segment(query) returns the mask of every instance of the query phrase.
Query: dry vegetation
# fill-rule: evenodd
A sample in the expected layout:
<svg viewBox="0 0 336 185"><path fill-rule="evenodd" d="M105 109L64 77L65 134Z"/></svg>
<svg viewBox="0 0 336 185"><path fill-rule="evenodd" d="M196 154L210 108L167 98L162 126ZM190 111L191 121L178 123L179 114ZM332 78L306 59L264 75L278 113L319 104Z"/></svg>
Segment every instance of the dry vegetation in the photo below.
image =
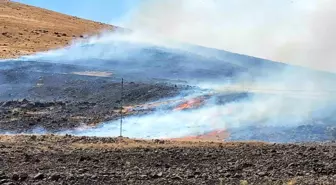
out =
<svg viewBox="0 0 336 185"><path fill-rule="evenodd" d="M66 15L48 10L15 2L5 1L0 1L0 58L11 58L56 48L70 44L73 39L79 39L85 37L85 35L89 35L98 33L103 30L113 30L117 28L113 26L101 23L83 19L77 17Z"/></svg>
<svg viewBox="0 0 336 185"><path fill-rule="evenodd" d="M158 148L181 147L185 148L202 147L211 147L209 148L217 147L221 148L224 147L228 148L231 147L236 147L248 145L258 147L269 145L268 143L251 141L249 142L219 142L207 140L182 140L177 141L169 140L156 140L158 139L151 140L133 139L122 137L113 138L107 137L77 137L69 135L64 136L52 135L0 135L0 142L8 144L14 144L32 142L33 145L43 145L49 148L58 146L65 147L87 149L119 149L142 148Z"/></svg>

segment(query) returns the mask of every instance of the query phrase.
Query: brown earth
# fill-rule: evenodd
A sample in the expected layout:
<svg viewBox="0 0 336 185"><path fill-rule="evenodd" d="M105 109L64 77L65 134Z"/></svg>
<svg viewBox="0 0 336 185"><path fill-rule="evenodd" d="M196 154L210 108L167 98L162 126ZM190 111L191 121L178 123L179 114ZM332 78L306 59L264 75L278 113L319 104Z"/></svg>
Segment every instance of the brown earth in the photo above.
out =
<svg viewBox="0 0 336 185"><path fill-rule="evenodd" d="M332 185L336 183L336 147L335 143L297 145L293 144L271 144L254 142L242 143L200 142L152 140L132 140L125 138L101 138L45 135L46 136L0 136L0 183L7 184L207 184L211 185L230 184L272 184L286 185L301 184L328 184Z"/></svg>
<svg viewBox="0 0 336 185"><path fill-rule="evenodd" d="M103 30L115 30L117 27L72 16L67 15L44 9L23 4L15 2L5 1L0 0L0 58L11 58L29 54L41 51L44 51L64 46L70 44L72 40L84 38L87 35L96 34Z"/></svg>

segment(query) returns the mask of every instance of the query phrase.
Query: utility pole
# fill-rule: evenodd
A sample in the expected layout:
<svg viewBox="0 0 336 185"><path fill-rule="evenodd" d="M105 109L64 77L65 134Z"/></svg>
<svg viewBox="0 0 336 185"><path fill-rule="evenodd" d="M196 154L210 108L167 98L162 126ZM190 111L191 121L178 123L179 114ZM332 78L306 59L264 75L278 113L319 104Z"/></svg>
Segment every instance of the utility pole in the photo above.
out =
<svg viewBox="0 0 336 185"><path fill-rule="evenodd" d="M121 117L120 122L120 137L122 137L122 131L123 117L123 79L122 77L121 85L121 89L120 104L120 119Z"/></svg>

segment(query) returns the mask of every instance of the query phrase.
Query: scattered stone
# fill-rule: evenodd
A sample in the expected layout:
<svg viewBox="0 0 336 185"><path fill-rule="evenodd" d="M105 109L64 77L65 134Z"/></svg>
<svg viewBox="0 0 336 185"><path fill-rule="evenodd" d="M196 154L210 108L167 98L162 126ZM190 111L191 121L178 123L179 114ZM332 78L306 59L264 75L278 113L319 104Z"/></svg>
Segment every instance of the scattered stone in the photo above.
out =
<svg viewBox="0 0 336 185"><path fill-rule="evenodd" d="M267 172L258 172L257 175L261 177L267 176Z"/></svg>
<svg viewBox="0 0 336 185"><path fill-rule="evenodd" d="M139 175L139 177L144 178L148 177L146 176L148 175Z"/></svg>
<svg viewBox="0 0 336 185"><path fill-rule="evenodd" d="M58 181L61 177L59 174L55 173L51 175L49 179L53 181Z"/></svg>
<svg viewBox="0 0 336 185"><path fill-rule="evenodd" d="M44 174L43 173L39 173L37 174L32 178L35 180L40 180L44 179Z"/></svg>
<svg viewBox="0 0 336 185"><path fill-rule="evenodd" d="M3 184L8 182L10 180L6 179L0 179L0 184Z"/></svg>
<svg viewBox="0 0 336 185"><path fill-rule="evenodd" d="M15 181L18 181L20 177L19 174L15 173L14 174L13 172L12 177L11 179Z"/></svg>
<svg viewBox="0 0 336 185"><path fill-rule="evenodd" d="M183 178L177 175L176 175L171 178L174 180L183 180Z"/></svg>
<svg viewBox="0 0 336 185"><path fill-rule="evenodd" d="M3 185L16 185L12 182L6 182L8 183L4 183Z"/></svg>
<svg viewBox="0 0 336 185"><path fill-rule="evenodd" d="M20 175L18 176L20 176L19 180L22 181L24 181L28 179L28 174L26 173L20 173Z"/></svg>
<svg viewBox="0 0 336 185"><path fill-rule="evenodd" d="M162 171L161 173L160 171L157 175L157 177L162 177L163 175Z"/></svg>

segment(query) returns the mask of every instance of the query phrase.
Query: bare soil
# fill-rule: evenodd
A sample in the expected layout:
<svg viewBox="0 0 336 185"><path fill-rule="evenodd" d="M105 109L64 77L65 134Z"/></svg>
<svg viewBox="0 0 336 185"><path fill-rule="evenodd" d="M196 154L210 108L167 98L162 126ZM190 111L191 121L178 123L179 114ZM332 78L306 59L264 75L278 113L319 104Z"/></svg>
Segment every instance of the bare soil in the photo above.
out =
<svg viewBox="0 0 336 185"><path fill-rule="evenodd" d="M210 184L234 184L309 184L313 185L320 184L328 184L332 185L336 183L336 143L312 144L272 144L252 142L246 143L197 142L153 140L149 141L141 140L132 140L125 138L98 138L45 135L47 136L0 136L0 183L6 184Z"/></svg>

